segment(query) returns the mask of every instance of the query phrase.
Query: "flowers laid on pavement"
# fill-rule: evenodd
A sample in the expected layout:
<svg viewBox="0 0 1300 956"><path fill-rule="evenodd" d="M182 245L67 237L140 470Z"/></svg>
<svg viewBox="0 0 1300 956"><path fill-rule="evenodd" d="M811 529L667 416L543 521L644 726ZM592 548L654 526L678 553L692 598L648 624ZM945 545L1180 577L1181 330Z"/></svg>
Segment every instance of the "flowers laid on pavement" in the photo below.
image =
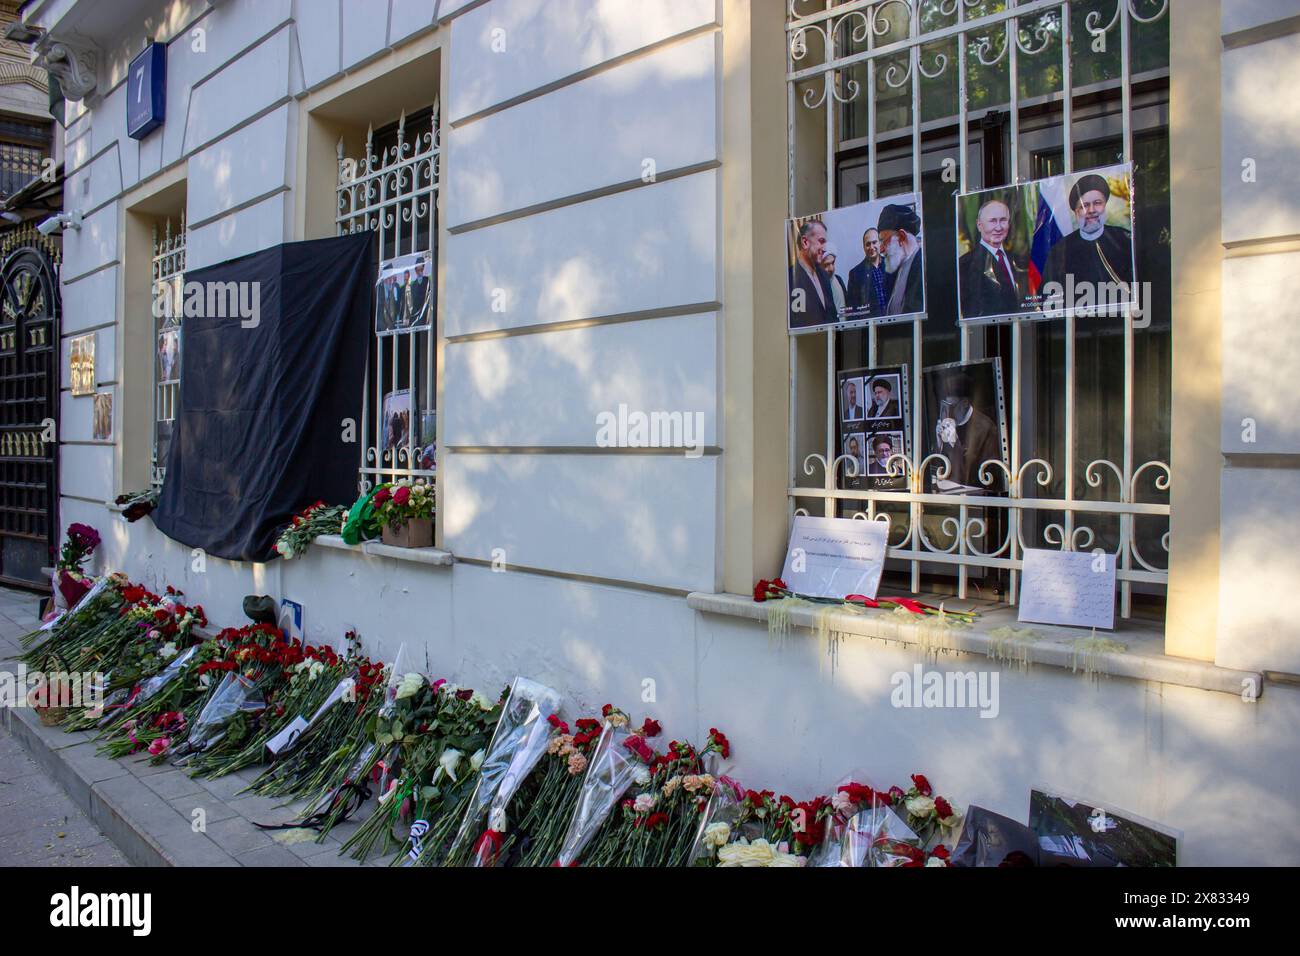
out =
<svg viewBox="0 0 1300 956"><path fill-rule="evenodd" d="M388 666L365 657L353 632L343 652L287 639L274 625L250 624L206 636L203 610L170 587L160 596L115 574L102 579L77 608L24 639L24 661L37 665L66 662L107 672L108 698L98 712L69 711L63 726L97 733L103 753L172 763L194 776L217 775L271 760L248 789L268 796L307 798L308 812L301 825L317 828L320 840L341 821L369 804L369 814L343 846L353 856L390 855L393 865L648 866L947 866L964 814L919 772L906 787L875 788L855 774L832 793L802 800L744 787L722 770L733 749L727 735L711 727L701 747L681 739L656 747L662 728L652 717L638 723L610 704L597 717L561 718L559 693L521 677L496 697L429 677L406 665L403 652ZM783 597L788 593L779 582L763 582L755 598Z"/></svg>

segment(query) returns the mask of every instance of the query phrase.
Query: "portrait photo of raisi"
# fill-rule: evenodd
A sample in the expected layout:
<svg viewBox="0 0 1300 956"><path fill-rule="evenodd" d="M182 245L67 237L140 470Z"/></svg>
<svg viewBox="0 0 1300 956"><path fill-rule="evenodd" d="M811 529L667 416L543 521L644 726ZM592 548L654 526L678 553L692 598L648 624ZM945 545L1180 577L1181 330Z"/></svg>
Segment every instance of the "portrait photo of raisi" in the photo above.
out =
<svg viewBox="0 0 1300 956"><path fill-rule="evenodd" d="M1041 274L1041 307L1048 316L1065 315L1118 314L1139 303L1135 288L1135 252L1133 242L1133 195L1131 166L1121 165L1074 175L1056 177L1039 182L1039 202L1030 264L1031 274Z"/></svg>
<svg viewBox="0 0 1300 956"><path fill-rule="evenodd" d="M929 479L935 492L956 494L995 493L1005 486L1003 470L992 465L986 472L990 479L987 484L981 480L980 470L988 461L1008 463L1007 425L1000 358L962 362L924 368L922 375L925 455L942 454L948 463L947 475L940 476L941 468L930 468Z"/></svg>
<svg viewBox="0 0 1300 956"><path fill-rule="evenodd" d="M994 321L1018 318L1052 318L1067 315L1119 314L1137 305L1132 215L1133 197L1131 165L1125 164L957 195L957 280L961 321Z"/></svg>
<svg viewBox="0 0 1300 956"><path fill-rule="evenodd" d="M922 241L921 203L919 194L909 193L839 208L787 221L789 332L796 333L831 327L852 327L913 317L925 313L925 280Z"/></svg>
<svg viewBox="0 0 1300 956"><path fill-rule="evenodd" d="M883 374L865 380L868 404L866 417L872 420L901 418L899 378L898 374Z"/></svg>

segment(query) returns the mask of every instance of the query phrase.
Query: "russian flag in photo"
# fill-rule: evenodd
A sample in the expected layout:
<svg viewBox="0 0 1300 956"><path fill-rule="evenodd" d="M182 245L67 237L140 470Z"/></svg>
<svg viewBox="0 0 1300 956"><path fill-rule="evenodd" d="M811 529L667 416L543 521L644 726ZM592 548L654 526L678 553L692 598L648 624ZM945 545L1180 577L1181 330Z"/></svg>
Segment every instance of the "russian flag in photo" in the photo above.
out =
<svg viewBox="0 0 1300 956"><path fill-rule="evenodd" d="M1051 249L1072 227L1072 214L1069 208L1065 185L1070 177L1060 177L1059 179L1042 182L1038 190L1038 202L1028 267L1029 295L1037 295L1041 286L1043 275Z"/></svg>

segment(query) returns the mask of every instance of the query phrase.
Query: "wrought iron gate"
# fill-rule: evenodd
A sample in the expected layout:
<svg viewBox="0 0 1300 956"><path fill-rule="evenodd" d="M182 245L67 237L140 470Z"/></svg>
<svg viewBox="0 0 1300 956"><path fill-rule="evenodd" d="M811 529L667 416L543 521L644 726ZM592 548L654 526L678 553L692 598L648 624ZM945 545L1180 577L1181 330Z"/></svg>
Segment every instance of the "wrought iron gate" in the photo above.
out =
<svg viewBox="0 0 1300 956"><path fill-rule="evenodd" d="M48 588L49 580L40 570L51 563L57 542L57 516L58 444L56 438L59 401L59 248L57 243L40 238L29 225L9 234L0 247L0 432L0 583Z"/></svg>

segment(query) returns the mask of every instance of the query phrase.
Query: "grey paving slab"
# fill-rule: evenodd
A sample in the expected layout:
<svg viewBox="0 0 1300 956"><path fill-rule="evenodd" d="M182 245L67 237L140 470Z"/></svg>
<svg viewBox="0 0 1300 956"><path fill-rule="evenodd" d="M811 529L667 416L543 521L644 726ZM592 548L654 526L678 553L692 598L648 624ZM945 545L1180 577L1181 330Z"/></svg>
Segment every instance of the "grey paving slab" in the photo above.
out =
<svg viewBox="0 0 1300 956"><path fill-rule="evenodd" d="M184 817L192 821L201 820L208 824L238 816L227 804L214 798L205 791L195 793L166 801Z"/></svg>
<svg viewBox="0 0 1300 956"><path fill-rule="evenodd" d="M20 745L5 731L0 731L0 866L124 866L128 863L122 854Z"/></svg>
<svg viewBox="0 0 1300 956"><path fill-rule="evenodd" d="M203 787L181 769L173 769L167 772L142 776L140 778L151 790L168 801L181 797L206 793Z"/></svg>
<svg viewBox="0 0 1300 956"><path fill-rule="evenodd" d="M239 816L207 824L207 835L227 852L237 858L242 858L246 853L272 845L274 841L268 833L252 826L249 821Z"/></svg>
<svg viewBox="0 0 1300 956"><path fill-rule="evenodd" d="M292 853L287 849L278 845L273 844L244 854L239 858L241 865L248 867L301 867L307 865L302 859Z"/></svg>

